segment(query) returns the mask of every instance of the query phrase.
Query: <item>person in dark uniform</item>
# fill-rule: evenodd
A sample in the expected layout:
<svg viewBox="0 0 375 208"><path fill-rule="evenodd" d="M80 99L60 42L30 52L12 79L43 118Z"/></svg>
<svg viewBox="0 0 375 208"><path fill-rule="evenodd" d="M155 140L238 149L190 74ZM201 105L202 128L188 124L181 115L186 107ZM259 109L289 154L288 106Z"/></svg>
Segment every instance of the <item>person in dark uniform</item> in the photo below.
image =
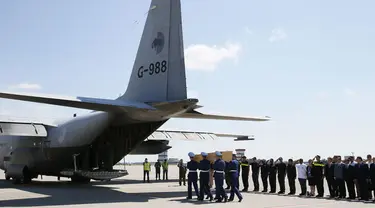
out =
<svg viewBox="0 0 375 208"><path fill-rule="evenodd" d="M200 198L199 195L197 182L198 178L197 172L199 163L198 162L194 160L195 154L191 152L189 152L188 156L190 157L190 161L187 164L187 169L189 170L188 177L188 195L187 199L192 199L192 185L198 198Z"/></svg>
<svg viewBox="0 0 375 208"><path fill-rule="evenodd" d="M288 160L287 171L288 181L290 192L289 191L288 195L295 195L296 191L296 189L295 182L297 177L297 173L294 161L292 160L294 159L290 159Z"/></svg>
<svg viewBox="0 0 375 208"><path fill-rule="evenodd" d="M229 190L231 186L231 180L229 172L229 162L224 161L225 163L225 181L227 186L228 187L224 188Z"/></svg>
<svg viewBox="0 0 375 208"><path fill-rule="evenodd" d="M335 196L339 199L345 199L346 197L346 190L344 177L344 173L345 165L342 161L340 156L338 156L337 159L337 161L334 166L334 174L335 180L336 190L338 190L338 195Z"/></svg>
<svg viewBox="0 0 375 208"><path fill-rule="evenodd" d="M370 173L371 189L372 190L374 197L374 203L375 201L375 156L373 159L372 157L372 162L370 166Z"/></svg>
<svg viewBox="0 0 375 208"><path fill-rule="evenodd" d="M222 202L223 198L225 203L226 201L227 203L228 198L223 187L224 183L225 165L225 164L224 160L221 159L222 155L221 152L218 151L214 154L216 154L216 160L213 166L214 172L215 183L216 189L216 194L215 199L217 199L216 203L217 202Z"/></svg>
<svg viewBox="0 0 375 208"><path fill-rule="evenodd" d="M240 192L239 192L237 184L238 180L238 169L239 163L236 158L236 156L234 153L232 156L232 160L229 164L230 173L231 179L231 185L230 196L228 201L233 201L234 199L234 193L239 198L239 202L241 202L243 198Z"/></svg>
<svg viewBox="0 0 375 208"><path fill-rule="evenodd" d="M183 185L186 186L186 172L187 170L185 165L184 164L182 158L177 165L179 169L179 184L181 187L183 181Z"/></svg>
<svg viewBox="0 0 375 208"><path fill-rule="evenodd" d="M269 177L270 189L271 189L269 193L276 193L276 181L277 169L275 165L274 160L271 158L268 162Z"/></svg>
<svg viewBox="0 0 375 208"><path fill-rule="evenodd" d="M154 165L156 172L155 170L156 174L156 180L162 180L160 179L161 165L160 160L157 160L157 161Z"/></svg>
<svg viewBox="0 0 375 208"><path fill-rule="evenodd" d="M252 174L252 178L254 186L254 190L252 191L259 191L259 162L258 162L256 157L255 156L252 160L251 165Z"/></svg>
<svg viewBox="0 0 375 208"><path fill-rule="evenodd" d="M244 188L242 190L243 192L247 192L248 190L249 184L248 180L249 182L249 173L250 169L249 166L249 162L246 157L247 156L242 156L242 159L240 165L242 169L242 180Z"/></svg>
<svg viewBox="0 0 375 208"><path fill-rule="evenodd" d="M323 179L324 177L323 172L324 168L324 164L321 162L319 154L313 158L313 161L311 173L316 181L316 184L318 195L315 197L320 198L324 196L324 186L323 188L324 183Z"/></svg>
<svg viewBox="0 0 375 208"><path fill-rule="evenodd" d="M367 164L363 163L363 161L362 157L357 157L356 160L357 164L356 165L356 178L359 184L360 192L360 200L363 201L367 201L369 200L368 191L369 188L368 185L370 175L369 174L369 169Z"/></svg>
<svg viewBox="0 0 375 208"><path fill-rule="evenodd" d="M311 158L308 162L308 165L306 169L307 171L307 176L308 184L310 188L310 192L307 193L307 195L311 197L315 196L315 191L316 181L313 174L312 173L313 165L313 161Z"/></svg>
<svg viewBox="0 0 375 208"><path fill-rule="evenodd" d="M200 196L198 200L203 201L205 193L207 194L207 196L210 200L211 202L213 199L213 197L211 193L209 185L210 175L211 164L209 160L207 158L208 154L204 152L201 153L201 154L203 158L204 159L199 162L199 168L200 172L199 176L200 188Z"/></svg>
<svg viewBox="0 0 375 208"><path fill-rule="evenodd" d="M279 194L284 194L285 192L285 185L286 169L286 165L283 161L283 158L281 157L277 159L276 162L277 173L278 179L280 190L278 193Z"/></svg>
<svg viewBox="0 0 375 208"><path fill-rule="evenodd" d="M268 177L269 173L268 166L266 160L264 160L264 159L260 161L260 166L261 176L263 188L262 192L264 193L268 191Z"/></svg>
<svg viewBox="0 0 375 208"><path fill-rule="evenodd" d="M330 195L330 198L335 198L336 196L335 187L336 187L334 183L334 167L333 160L330 156L328 159L327 157L327 164L325 164L324 169L324 175L326 179Z"/></svg>
<svg viewBox="0 0 375 208"><path fill-rule="evenodd" d="M355 195L354 177L354 168L353 166L349 164L349 160L348 159L344 161L345 165L344 173L344 177L349 196L348 199L353 200L356 198Z"/></svg>

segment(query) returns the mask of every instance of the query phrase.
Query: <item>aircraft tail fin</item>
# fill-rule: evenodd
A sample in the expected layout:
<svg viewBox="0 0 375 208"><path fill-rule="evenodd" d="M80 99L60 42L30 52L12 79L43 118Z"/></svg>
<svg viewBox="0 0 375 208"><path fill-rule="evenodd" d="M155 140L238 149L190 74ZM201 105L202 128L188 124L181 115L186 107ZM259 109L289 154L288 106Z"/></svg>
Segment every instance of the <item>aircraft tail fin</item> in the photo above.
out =
<svg viewBox="0 0 375 208"><path fill-rule="evenodd" d="M152 0L137 53L133 68L127 89L124 95L118 99L130 100L144 102L160 102L176 100L184 100L187 98L184 53L182 30L181 3L180 0Z"/></svg>

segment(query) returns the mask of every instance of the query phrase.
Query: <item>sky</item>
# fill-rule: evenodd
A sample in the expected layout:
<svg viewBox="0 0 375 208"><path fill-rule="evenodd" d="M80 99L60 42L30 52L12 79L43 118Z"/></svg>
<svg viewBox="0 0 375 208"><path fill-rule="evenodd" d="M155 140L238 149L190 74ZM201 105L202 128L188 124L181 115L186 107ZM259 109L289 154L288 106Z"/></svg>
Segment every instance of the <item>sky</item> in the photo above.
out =
<svg viewBox="0 0 375 208"><path fill-rule="evenodd" d="M205 131L220 133L230 133L254 135L255 141L237 142L227 138L213 141L170 141L169 157L186 158L189 152L233 151L238 148L246 148L246 156L262 158L281 157L288 158L309 158L318 154L325 158L334 154L345 155L359 155L374 154L374 126L375 86L375 52L374 1L366 0L355 3L349 0L315 1L268 1L238 0L233 3L222 0L192 0L182 2L183 29L187 74L188 96L199 99L199 104L204 106L201 111L206 112L245 116L269 116L273 119L268 122L252 122L176 119L167 122L161 129ZM0 91L28 92L113 99L125 92L135 57L150 1L110 0L52 1L42 0L26 1L14 0L0 2ZM72 117L73 113L83 114L89 111L0 99L0 114L3 118L40 120L48 122L58 119ZM156 161L157 155L126 156L127 161L139 161L146 157Z"/></svg>

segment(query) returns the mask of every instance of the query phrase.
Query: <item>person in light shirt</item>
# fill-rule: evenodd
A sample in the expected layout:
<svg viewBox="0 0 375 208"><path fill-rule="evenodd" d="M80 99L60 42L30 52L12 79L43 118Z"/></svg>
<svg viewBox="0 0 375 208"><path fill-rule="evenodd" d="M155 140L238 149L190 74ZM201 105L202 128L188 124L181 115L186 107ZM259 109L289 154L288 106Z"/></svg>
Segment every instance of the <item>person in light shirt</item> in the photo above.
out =
<svg viewBox="0 0 375 208"><path fill-rule="evenodd" d="M303 159L299 159L297 162L296 166L298 178L299 184L300 182L301 189L301 193L299 195L301 196L305 196L307 193L307 188L306 184L307 180L307 165L303 163Z"/></svg>

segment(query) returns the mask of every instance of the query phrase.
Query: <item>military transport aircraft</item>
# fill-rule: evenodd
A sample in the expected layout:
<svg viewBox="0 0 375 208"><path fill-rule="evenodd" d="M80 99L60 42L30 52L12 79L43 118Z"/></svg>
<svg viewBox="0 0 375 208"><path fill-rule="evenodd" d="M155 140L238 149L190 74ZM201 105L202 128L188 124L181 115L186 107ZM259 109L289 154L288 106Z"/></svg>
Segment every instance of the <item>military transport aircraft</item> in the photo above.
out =
<svg viewBox="0 0 375 208"><path fill-rule="evenodd" d="M90 114L75 117L55 125L41 123L6 121L0 122L0 168L4 170L7 180L11 179L16 183L28 183L39 175L46 175L71 178L73 182L87 183L92 179L99 180L119 177L126 173L114 170L111 168L127 154L157 154L169 148L163 141L167 140L154 139L152 135L157 133L165 135L180 134L188 135L195 132L177 132L158 130L158 128L171 118L215 119L222 120L262 121L268 121L269 117L250 118L242 117L203 114L195 110L201 106L197 105L198 99L187 98L181 11L181 0L152 0L141 38L139 46L127 89L123 95L114 100L83 97L72 98L0 92L0 98L10 99L77 108L93 110ZM215 134L195 133L198 137L206 138ZM217 136L233 136L234 135L218 135Z"/></svg>

